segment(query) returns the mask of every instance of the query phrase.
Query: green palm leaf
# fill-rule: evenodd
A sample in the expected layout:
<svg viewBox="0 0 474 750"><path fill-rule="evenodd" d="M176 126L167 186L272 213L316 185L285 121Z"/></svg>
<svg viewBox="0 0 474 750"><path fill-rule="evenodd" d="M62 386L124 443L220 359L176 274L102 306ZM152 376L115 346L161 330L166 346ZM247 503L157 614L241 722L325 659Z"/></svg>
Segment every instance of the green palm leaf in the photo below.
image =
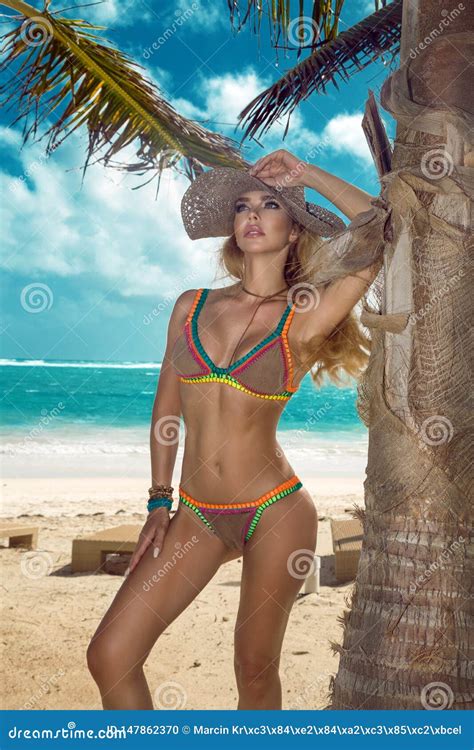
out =
<svg viewBox="0 0 474 750"><path fill-rule="evenodd" d="M386 52L394 56L398 53L401 34L402 0L395 1L369 16L346 31L342 32L334 39L320 45L317 50L250 102L238 116L241 126L247 121L244 137L253 137L260 128L265 131L286 112L291 113L299 103L316 91L324 92L329 81L338 89L336 78L337 74L346 82L353 73L366 67ZM289 119L283 136L288 132Z"/></svg>
<svg viewBox="0 0 474 750"><path fill-rule="evenodd" d="M227 0L231 23L234 27L236 15L240 20L237 31L241 30L251 17L254 22L253 29L260 35L261 22L264 15L268 18L271 28L271 44L277 45L281 34L286 45L288 41L288 33L290 27L292 41L299 44L298 57L303 47L311 47L318 39L328 41L337 37L341 10L345 0L313 0L311 16L306 14L304 8L304 0L299 0L299 13L291 22L290 0L267 0L265 9L263 0L241 0ZM240 6L247 4L242 19ZM379 0L375 0L375 6L377 9ZM386 0L382 0L383 5Z"/></svg>
<svg viewBox="0 0 474 750"><path fill-rule="evenodd" d="M218 166L242 166L246 164L239 152L237 141L205 129L197 123L180 116L160 94L157 88L134 68L140 66L120 51L105 45L93 31L103 28L78 19L59 18L48 12L49 0L43 12L16 0L8 0L2 3L21 13L11 18L19 21L18 26L3 36L1 71L15 70L13 76L0 87L3 106L12 100L20 112L13 124L25 117L23 145L45 120L54 122L45 135L50 135L46 151L48 155L83 124L88 128L89 140L84 173L91 158L106 148L97 161L132 172L160 174L166 166L182 171L176 165L182 158L185 172L191 180L203 169L203 165ZM133 143L136 138L139 142L136 163L121 165L112 163L112 159L123 149ZM34 122L26 127L31 114Z"/></svg>

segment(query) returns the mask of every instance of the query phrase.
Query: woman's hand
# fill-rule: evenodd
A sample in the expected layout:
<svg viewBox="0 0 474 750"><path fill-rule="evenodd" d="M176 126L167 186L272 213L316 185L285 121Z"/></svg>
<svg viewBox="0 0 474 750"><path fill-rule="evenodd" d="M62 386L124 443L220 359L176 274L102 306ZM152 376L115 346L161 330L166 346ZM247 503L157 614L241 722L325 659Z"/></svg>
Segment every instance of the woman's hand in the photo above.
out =
<svg viewBox="0 0 474 750"><path fill-rule="evenodd" d="M169 512L166 507L157 507L149 513L146 521L140 533L139 540L131 558L130 564L125 573L125 577L135 569L144 553L151 544L154 548L153 555L157 557L162 547L164 538L166 534L170 521Z"/></svg>
<svg viewBox="0 0 474 750"><path fill-rule="evenodd" d="M279 149L257 160L253 166L249 169L249 173L265 182L269 185L273 186L277 185L284 188L300 185L305 185L304 177L308 164L284 149Z"/></svg>

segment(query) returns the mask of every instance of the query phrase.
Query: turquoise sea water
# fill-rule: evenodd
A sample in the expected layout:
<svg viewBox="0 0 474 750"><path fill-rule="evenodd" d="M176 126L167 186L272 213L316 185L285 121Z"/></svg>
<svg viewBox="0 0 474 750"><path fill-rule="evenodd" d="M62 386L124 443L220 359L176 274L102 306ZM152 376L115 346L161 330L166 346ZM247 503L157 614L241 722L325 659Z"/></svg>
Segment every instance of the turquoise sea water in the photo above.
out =
<svg viewBox="0 0 474 750"><path fill-rule="evenodd" d="M160 371L159 363L18 360L0 360L1 376L1 413L2 452L8 454L23 453L96 452L97 448L102 452L146 452L149 446L144 438L149 427L153 402ZM279 423L279 435L283 438L301 433L305 443L337 440L361 446L362 451L366 450L367 430L356 412L356 388L340 388L328 384L318 390L308 374L304 379L299 390L287 404Z"/></svg>

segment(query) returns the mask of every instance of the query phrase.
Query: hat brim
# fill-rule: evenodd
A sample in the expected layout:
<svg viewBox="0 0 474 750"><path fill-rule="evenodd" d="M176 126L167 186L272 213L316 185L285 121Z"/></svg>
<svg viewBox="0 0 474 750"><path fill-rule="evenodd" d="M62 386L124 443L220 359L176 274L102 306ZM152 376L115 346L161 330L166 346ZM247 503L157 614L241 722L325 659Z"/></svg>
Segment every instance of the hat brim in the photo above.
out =
<svg viewBox="0 0 474 750"><path fill-rule="evenodd" d="M301 186L279 189L264 182L244 169L218 167L202 173L193 181L184 194L181 203L181 214L184 226L189 237L194 240L209 237L228 237L234 232L235 201L247 190L265 190L276 197L284 206L292 218L313 235L325 237L329 237L347 228L342 219L332 212L316 204L306 202L304 198L304 188Z"/></svg>

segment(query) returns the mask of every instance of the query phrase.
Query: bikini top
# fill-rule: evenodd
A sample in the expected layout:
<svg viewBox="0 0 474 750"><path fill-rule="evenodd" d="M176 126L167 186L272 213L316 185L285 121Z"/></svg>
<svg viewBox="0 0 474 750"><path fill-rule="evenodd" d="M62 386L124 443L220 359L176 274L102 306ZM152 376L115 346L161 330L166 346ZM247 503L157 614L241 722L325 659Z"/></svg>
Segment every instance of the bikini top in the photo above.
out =
<svg viewBox="0 0 474 750"><path fill-rule="evenodd" d="M218 367L214 364L202 345L198 334L198 318L210 290L206 288L199 288L196 293L185 323L183 333L179 335L173 347L171 361L181 383L195 383L222 382L255 397L284 401L289 400L299 387L293 384L294 368L287 338L288 330L295 311L295 305L287 305L275 330L255 346L246 354L226 368Z"/></svg>

